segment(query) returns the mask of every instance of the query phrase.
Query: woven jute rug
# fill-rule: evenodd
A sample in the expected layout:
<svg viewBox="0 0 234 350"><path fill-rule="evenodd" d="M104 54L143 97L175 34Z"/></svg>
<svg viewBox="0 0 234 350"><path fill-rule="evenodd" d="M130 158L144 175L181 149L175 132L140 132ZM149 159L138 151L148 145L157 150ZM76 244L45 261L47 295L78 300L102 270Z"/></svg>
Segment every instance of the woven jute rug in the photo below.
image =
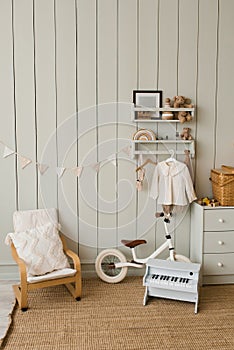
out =
<svg viewBox="0 0 234 350"><path fill-rule="evenodd" d="M83 281L83 295L81 301L77 302L72 298L64 286L42 289L30 293L29 310L23 314L16 305L12 324L2 346L4 350L37 349L49 350L60 349L68 350L117 349L126 350L130 349L139 350L149 349L154 350L174 349L197 350L202 349L221 350L234 350L234 285L224 286L207 286L201 288L199 309L198 313L194 315L194 303L189 303L155 298L151 298L145 307L143 304L144 289L141 277L128 277L122 282L115 285L107 284L95 278Z"/></svg>

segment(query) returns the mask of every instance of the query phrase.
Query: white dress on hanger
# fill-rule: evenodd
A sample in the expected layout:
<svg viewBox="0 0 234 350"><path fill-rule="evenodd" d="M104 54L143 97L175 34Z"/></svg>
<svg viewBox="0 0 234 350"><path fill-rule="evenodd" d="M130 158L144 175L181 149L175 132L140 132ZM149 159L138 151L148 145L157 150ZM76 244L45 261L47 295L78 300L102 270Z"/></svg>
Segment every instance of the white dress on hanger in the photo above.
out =
<svg viewBox="0 0 234 350"><path fill-rule="evenodd" d="M170 162L164 161L160 162L156 165L153 177L152 182L150 193L150 197L154 199L158 199L158 203L164 205L173 205L184 206L193 201L197 198L194 189L192 181L188 168L185 164L178 161L174 159L174 160Z"/></svg>

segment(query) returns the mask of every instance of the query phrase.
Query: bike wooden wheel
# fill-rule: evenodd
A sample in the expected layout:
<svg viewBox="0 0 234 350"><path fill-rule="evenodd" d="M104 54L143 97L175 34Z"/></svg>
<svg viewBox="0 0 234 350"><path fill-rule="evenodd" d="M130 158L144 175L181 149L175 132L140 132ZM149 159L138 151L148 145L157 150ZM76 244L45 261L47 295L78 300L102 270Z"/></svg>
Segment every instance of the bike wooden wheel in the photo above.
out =
<svg viewBox="0 0 234 350"><path fill-rule="evenodd" d="M117 283L123 280L125 277L127 273L128 267L124 267L116 268L115 265L116 263L125 262L127 261L126 258L123 253L116 249L107 249L100 252L96 259L95 266L96 272L100 279L101 279L105 282L110 283Z"/></svg>

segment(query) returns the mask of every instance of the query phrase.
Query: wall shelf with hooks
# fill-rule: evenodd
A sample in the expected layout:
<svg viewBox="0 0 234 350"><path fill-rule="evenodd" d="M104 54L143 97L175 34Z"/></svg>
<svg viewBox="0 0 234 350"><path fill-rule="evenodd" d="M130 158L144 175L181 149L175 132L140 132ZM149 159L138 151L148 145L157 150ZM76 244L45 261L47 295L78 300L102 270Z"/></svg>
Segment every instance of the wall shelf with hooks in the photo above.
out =
<svg viewBox="0 0 234 350"><path fill-rule="evenodd" d="M170 154L173 149L175 155L182 155L185 153L185 149L190 151L190 156L193 158L195 154L195 141L193 140L132 140L132 158L137 155L150 155L150 154L154 155L158 154L159 155L163 155Z"/></svg>

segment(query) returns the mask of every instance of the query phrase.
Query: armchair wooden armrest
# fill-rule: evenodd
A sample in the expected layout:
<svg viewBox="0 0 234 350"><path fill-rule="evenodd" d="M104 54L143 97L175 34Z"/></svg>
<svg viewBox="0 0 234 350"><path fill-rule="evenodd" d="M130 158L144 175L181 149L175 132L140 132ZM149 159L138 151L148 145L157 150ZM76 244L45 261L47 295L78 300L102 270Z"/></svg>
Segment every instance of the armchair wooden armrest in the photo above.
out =
<svg viewBox="0 0 234 350"><path fill-rule="evenodd" d="M15 247L13 243L11 243L11 250L13 258L16 262L19 267L20 275L21 282L25 280L25 283L27 283L27 272L25 263L18 255Z"/></svg>
<svg viewBox="0 0 234 350"><path fill-rule="evenodd" d="M15 247L13 243L11 243L11 251L13 258L16 262L19 268L20 278L20 284L18 285L13 285L13 288L16 298L17 299L21 309L26 312L28 306L27 305L27 289L28 291L27 285L28 287L27 280L27 271L26 266L24 262L18 255Z"/></svg>
<svg viewBox="0 0 234 350"><path fill-rule="evenodd" d="M74 266L74 268L78 271L82 270L81 269L80 262L80 260L77 254L71 250L67 248L67 246L64 235L60 233L60 237L63 245L63 249L66 255L70 257L72 259Z"/></svg>
<svg viewBox="0 0 234 350"><path fill-rule="evenodd" d="M80 300L81 296L81 288L82 290L81 283L81 267L80 260L77 254L71 250L67 248L67 246L64 235L60 233L60 237L63 245L63 249L66 255L70 257L72 260L74 265L74 269L76 269L76 277L75 290L71 284L66 284L66 286L72 294L76 299L76 300Z"/></svg>
<svg viewBox="0 0 234 350"><path fill-rule="evenodd" d="M69 249L65 250L66 255L67 255L72 259L74 266L74 270L75 268L78 272L79 271L81 270L80 261L80 260L76 253L75 253Z"/></svg>

